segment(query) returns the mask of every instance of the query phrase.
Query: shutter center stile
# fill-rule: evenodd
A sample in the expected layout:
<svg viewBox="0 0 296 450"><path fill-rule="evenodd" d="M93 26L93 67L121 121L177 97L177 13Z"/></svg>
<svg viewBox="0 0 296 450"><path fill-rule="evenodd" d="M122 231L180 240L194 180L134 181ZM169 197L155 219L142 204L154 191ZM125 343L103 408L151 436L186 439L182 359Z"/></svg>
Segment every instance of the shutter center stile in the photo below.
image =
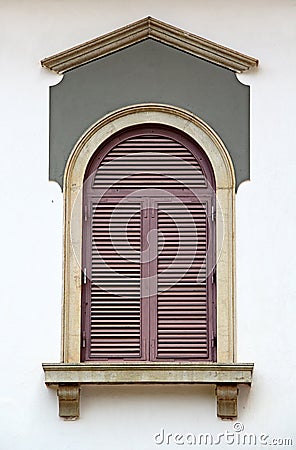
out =
<svg viewBox="0 0 296 450"><path fill-rule="evenodd" d="M83 238L83 265L87 272L87 283L83 284L82 295L82 359L86 361L101 361L136 360L141 361L214 360L216 349L212 346L215 327L214 311L216 294L208 276L214 261L215 244L209 240L213 235L212 207L215 197L213 177L202 150L186 138L171 130L151 129L147 127L128 131L104 145L90 163L86 176L84 191L84 211L88 211L89 219L84 221Z"/></svg>

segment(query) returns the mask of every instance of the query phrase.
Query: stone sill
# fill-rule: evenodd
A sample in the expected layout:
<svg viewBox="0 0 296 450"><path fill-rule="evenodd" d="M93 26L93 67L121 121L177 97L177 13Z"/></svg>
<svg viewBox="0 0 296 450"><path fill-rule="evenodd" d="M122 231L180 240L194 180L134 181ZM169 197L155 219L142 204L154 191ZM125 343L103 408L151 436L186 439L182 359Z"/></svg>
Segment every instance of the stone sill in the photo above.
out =
<svg viewBox="0 0 296 450"><path fill-rule="evenodd" d="M46 385L51 386L57 385L61 383L66 384L70 383L87 384L126 384L143 383L148 384L203 383L211 384L222 383L236 383L251 384L253 368L253 364L247 364L191 363L147 363L127 362L125 363L81 363L71 364L63 363L43 364Z"/></svg>
<svg viewBox="0 0 296 450"><path fill-rule="evenodd" d="M80 385L119 384L216 384L217 406L217 415L223 419L233 419L237 417L237 404L238 384L251 384L254 364L250 363L243 364L231 363L227 364L215 363L170 363L156 362L152 363L132 362L122 363L46 363L42 365L45 375L45 382L48 387L57 388L59 400L59 416L65 419L72 420L79 417Z"/></svg>

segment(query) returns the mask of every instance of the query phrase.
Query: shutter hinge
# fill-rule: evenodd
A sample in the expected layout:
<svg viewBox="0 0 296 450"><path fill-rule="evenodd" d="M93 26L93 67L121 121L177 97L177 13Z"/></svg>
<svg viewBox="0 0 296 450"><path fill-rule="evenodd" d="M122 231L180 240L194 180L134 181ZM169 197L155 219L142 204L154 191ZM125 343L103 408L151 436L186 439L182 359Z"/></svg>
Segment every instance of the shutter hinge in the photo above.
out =
<svg viewBox="0 0 296 450"><path fill-rule="evenodd" d="M215 205L212 205L211 210L211 218L212 222L214 222L216 218L216 212L214 206Z"/></svg>
<svg viewBox="0 0 296 450"><path fill-rule="evenodd" d="M216 270L214 270L212 271L211 280L212 284L216 284Z"/></svg>
<svg viewBox="0 0 296 450"><path fill-rule="evenodd" d="M212 331L211 340L211 347L214 348L217 346L217 339L216 335L214 331Z"/></svg>
<svg viewBox="0 0 296 450"><path fill-rule="evenodd" d="M82 333L82 347L85 348L86 346L86 333L84 330Z"/></svg>
<svg viewBox="0 0 296 450"><path fill-rule="evenodd" d="M87 284L87 270L85 267L83 270L83 284Z"/></svg>
<svg viewBox="0 0 296 450"><path fill-rule="evenodd" d="M88 205L85 205L84 210L84 221L87 221L88 219Z"/></svg>

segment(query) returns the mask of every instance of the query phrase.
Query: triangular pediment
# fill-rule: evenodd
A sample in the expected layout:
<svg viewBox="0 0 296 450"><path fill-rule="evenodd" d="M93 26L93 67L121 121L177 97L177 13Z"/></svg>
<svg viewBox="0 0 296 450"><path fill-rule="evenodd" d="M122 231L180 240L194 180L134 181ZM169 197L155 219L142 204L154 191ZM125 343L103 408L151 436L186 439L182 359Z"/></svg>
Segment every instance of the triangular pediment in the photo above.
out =
<svg viewBox="0 0 296 450"><path fill-rule="evenodd" d="M153 39L187 53L236 72L243 72L258 65L258 60L185 31L151 17L145 18L109 33L54 55L46 58L41 61L41 65L59 74L61 74L85 64L140 42L147 39Z"/></svg>

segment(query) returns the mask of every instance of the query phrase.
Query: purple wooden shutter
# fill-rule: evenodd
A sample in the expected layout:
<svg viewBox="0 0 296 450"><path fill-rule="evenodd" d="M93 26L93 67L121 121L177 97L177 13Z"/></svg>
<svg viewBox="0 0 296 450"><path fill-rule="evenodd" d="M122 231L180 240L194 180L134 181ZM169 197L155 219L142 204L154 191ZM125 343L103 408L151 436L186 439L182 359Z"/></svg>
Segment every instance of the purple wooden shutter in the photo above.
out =
<svg viewBox="0 0 296 450"><path fill-rule="evenodd" d="M157 267L158 283L157 309L156 359L190 359L195 360L208 359L210 350L209 328L208 317L210 317L209 287L208 268L209 249L207 244L208 238L208 219L210 207L206 201L199 203L195 202L190 203L170 204L159 204L158 213L158 263Z"/></svg>
<svg viewBox="0 0 296 450"><path fill-rule="evenodd" d="M202 150L188 138L168 128L155 127L136 128L123 132L100 148L87 169L84 191L84 207L90 216L84 221L83 242L83 270L87 275L83 289L82 329L83 337L82 360L126 359L143 360L215 360L214 340L215 328L215 288L211 274L214 263L214 222L210 220L211 210L215 205L214 179L210 165Z"/></svg>
<svg viewBox="0 0 296 450"><path fill-rule="evenodd" d="M153 188L167 190L171 191L175 189L179 190L183 188L205 188L207 185L207 181L198 161L193 154L186 149L183 144L167 137L154 134L150 136L147 135L131 137L119 143L113 148L109 152L103 159L94 179L93 187L98 189L109 188L111 183L114 184L113 188L117 187L124 190L147 188Z"/></svg>
<svg viewBox="0 0 296 450"><path fill-rule="evenodd" d="M140 311L141 305L140 291L141 275L140 253L141 249L141 215L140 204L112 203L108 197L108 202L92 203L91 264L90 269L91 279L89 296L91 300L89 312L89 328L90 336L89 357L93 359L126 358L141 358L141 352L141 315Z"/></svg>

